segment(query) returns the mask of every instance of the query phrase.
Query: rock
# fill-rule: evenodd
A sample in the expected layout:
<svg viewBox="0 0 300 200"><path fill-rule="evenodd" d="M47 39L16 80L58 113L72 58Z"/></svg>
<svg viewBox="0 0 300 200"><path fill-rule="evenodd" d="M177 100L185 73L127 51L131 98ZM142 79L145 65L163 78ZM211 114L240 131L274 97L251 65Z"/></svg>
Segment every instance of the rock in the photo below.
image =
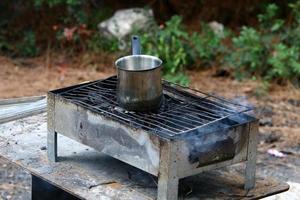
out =
<svg viewBox="0 0 300 200"><path fill-rule="evenodd" d="M222 69L217 69L214 75L212 76L215 77L229 77L230 75L230 74L229 70L225 69L220 68Z"/></svg>
<svg viewBox="0 0 300 200"><path fill-rule="evenodd" d="M104 35L108 37L115 37L121 40L126 36L130 34L134 30L141 30L145 29L154 21L153 12L151 9L135 8L132 8L128 9L124 9L116 11L112 17L98 24L98 27L100 31Z"/></svg>
<svg viewBox="0 0 300 200"><path fill-rule="evenodd" d="M288 102L292 105L298 107L300 107L300 100L298 99L289 99Z"/></svg>
<svg viewBox="0 0 300 200"><path fill-rule="evenodd" d="M273 133L270 133L270 134L266 136L265 141L267 143L273 143L279 141L280 137L280 136Z"/></svg>
<svg viewBox="0 0 300 200"><path fill-rule="evenodd" d="M208 24L211 29L212 29L214 33L220 37L224 37L224 25L215 21L213 21Z"/></svg>
<svg viewBox="0 0 300 200"><path fill-rule="evenodd" d="M39 149L44 150L48 149L47 148L46 146L43 146Z"/></svg>
<svg viewBox="0 0 300 200"><path fill-rule="evenodd" d="M260 118L259 125L262 126L273 126L272 118L262 118L261 120Z"/></svg>
<svg viewBox="0 0 300 200"><path fill-rule="evenodd" d="M260 114L266 117L270 117L274 115L273 108L270 106L266 106L268 105L261 107L259 109L260 111L258 112L262 113Z"/></svg>

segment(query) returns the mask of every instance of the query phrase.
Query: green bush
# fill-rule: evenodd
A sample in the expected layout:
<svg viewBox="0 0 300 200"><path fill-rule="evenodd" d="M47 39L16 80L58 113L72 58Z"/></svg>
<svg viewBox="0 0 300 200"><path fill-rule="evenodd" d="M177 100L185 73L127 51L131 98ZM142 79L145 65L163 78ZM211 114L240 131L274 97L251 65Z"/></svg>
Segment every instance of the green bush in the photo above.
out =
<svg viewBox="0 0 300 200"><path fill-rule="evenodd" d="M300 74L300 64L299 47L294 46L290 47L289 47L282 43L281 43L274 45L273 51L269 57L268 58L268 63L271 67L268 73L267 78L270 79L288 79L292 81L297 81L297 77L299 80Z"/></svg>
<svg viewBox="0 0 300 200"><path fill-rule="evenodd" d="M17 51L16 52L18 56L32 57L38 55L39 51L36 44L36 38L35 33L31 31L28 31L24 33L24 36L22 40L16 46Z"/></svg>
<svg viewBox="0 0 300 200"><path fill-rule="evenodd" d="M284 20L276 18L278 17L279 7L275 4L268 4L264 13L258 15L258 19L260 23L261 24L259 24L262 31L274 32L278 31L283 27L284 21Z"/></svg>
<svg viewBox="0 0 300 200"><path fill-rule="evenodd" d="M290 5L292 16L291 21L285 25L285 21L278 18L279 7L275 4L271 4L266 7L266 11L258 16L259 22L260 23L257 29L250 27L243 27L239 35L232 38L232 46L231 50L232 52L224 56L228 66L232 68L237 78L240 79L247 77L262 77L265 81L280 80L280 82L289 80L298 85L300 80L300 58L299 54L300 46L300 13L299 15L300 7L300 2L299 0L295 3Z"/></svg>
<svg viewBox="0 0 300 200"><path fill-rule="evenodd" d="M170 20L166 22L166 26L155 31L141 35L141 41L143 49L143 53L160 57L164 61L163 66L163 73L165 77L171 81L177 82L184 85L189 84L183 70L185 66L192 61L188 59L191 57L188 53L189 45L189 35L184 29L182 25L182 18L178 16L173 16Z"/></svg>
<svg viewBox="0 0 300 200"><path fill-rule="evenodd" d="M191 42L196 52L196 58L199 58L201 62L201 66L206 65L211 65L215 60L218 54L222 53L224 49L222 47L224 46L220 43L223 37L215 33L207 24L203 23L201 25L201 32L194 32L191 37Z"/></svg>
<svg viewBox="0 0 300 200"><path fill-rule="evenodd" d="M221 35L216 34L207 24L202 23L200 32L189 33L182 24L182 17L174 16L163 25L159 26L150 23L147 30L139 33L143 49L143 53L158 56L164 61L163 68L163 76L172 81L185 85L189 82L184 70L191 68L198 68L215 65L222 67L229 67L237 79L249 78L262 79L265 88L270 84L264 84L278 80L282 82L289 80L298 85L300 81L300 58L299 54L300 46L300 0L296 0L286 6L279 6L273 3L267 5L264 12L258 15L258 24L254 27L243 26L239 33L233 36L225 34ZM97 23L103 20L112 14L112 10L94 1L74 0L36 0L28 1L17 4L19 0L14 0L10 2L6 1L1 2L0 13L0 49L1 53L17 56L37 56L41 50L50 44L52 48L63 48L78 53L86 50L94 52L115 52L119 50L119 39L107 39L97 32ZM22 16L31 16L28 13L50 21L37 23L31 18L25 18L25 24L22 20ZM14 13L16 5L20 5L19 13ZM66 36L69 30L74 30L70 37ZM288 17L282 14L288 12ZM19 30L31 30L25 32Z"/></svg>
<svg viewBox="0 0 300 200"><path fill-rule="evenodd" d="M81 24L86 24L91 28L96 28L97 24L98 23L105 19L112 14L112 10L109 8L105 6L101 5L101 7L96 4L98 3L94 1L76 0L33 0L34 5L36 9L40 9L44 7L49 7L49 9L57 7L63 8L64 12L59 14L62 16L61 22L65 24L70 24L74 23Z"/></svg>
<svg viewBox="0 0 300 200"><path fill-rule="evenodd" d="M289 6L291 10L291 14L289 22L289 26L284 27L284 29L282 32L281 37L283 42L289 46L296 46L300 47L300 6L300 0L299 0L294 3L289 4Z"/></svg>
<svg viewBox="0 0 300 200"><path fill-rule="evenodd" d="M11 46L4 36L2 35L0 35L0 52L6 52L11 51Z"/></svg>
<svg viewBox="0 0 300 200"><path fill-rule="evenodd" d="M119 50L119 43L118 39L114 38L109 39L102 36L100 33L96 32L87 40L87 46L90 51L94 52L99 53L103 51L111 52L115 52Z"/></svg>
<svg viewBox="0 0 300 200"><path fill-rule="evenodd" d="M232 38L233 48L232 52L228 54L225 58L229 66L233 68L237 79L241 79L246 77L250 77L256 74L265 74L267 68L265 65L265 57L267 53L267 49L262 40L261 34L253 28L243 27L241 31L239 36Z"/></svg>
<svg viewBox="0 0 300 200"><path fill-rule="evenodd" d="M87 23L88 13L83 9L87 6L84 6L89 2L87 2L83 0L33 0L34 5L36 9L38 9L46 5L47 6L51 7L50 8L58 6L65 7L66 7L66 13L64 13L64 18L62 19L65 23L69 23L73 21L75 21L78 23L85 24Z"/></svg>
<svg viewBox="0 0 300 200"><path fill-rule="evenodd" d="M63 4L71 6L75 6L80 5L85 1L82 0L33 0L35 6L38 7L43 6L41 5L46 4L51 7Z"/></svg>

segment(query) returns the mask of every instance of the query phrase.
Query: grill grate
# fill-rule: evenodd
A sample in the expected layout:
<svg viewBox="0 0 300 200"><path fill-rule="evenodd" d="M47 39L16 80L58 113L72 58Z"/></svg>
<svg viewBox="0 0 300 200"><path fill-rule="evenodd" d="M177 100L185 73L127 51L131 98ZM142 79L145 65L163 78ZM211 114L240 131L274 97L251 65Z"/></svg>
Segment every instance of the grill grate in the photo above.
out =
<svg viewBox="0 0 300 200"><path fill-rule="evenodd" d="M155 112L143 113L126 111L118 106L116 95L116 87L117 77L115 76L109 78L77 86L64 90L59 90L59 95L64 98L76 104L115 120L130 126L137 128L141 128L148 131L168 137L172 137L215 122L239 113L251 110L250 107L240 105L202 92L176 85L174 85L166 81L163 82L164 94L164 101L160 109Z"/></svg>

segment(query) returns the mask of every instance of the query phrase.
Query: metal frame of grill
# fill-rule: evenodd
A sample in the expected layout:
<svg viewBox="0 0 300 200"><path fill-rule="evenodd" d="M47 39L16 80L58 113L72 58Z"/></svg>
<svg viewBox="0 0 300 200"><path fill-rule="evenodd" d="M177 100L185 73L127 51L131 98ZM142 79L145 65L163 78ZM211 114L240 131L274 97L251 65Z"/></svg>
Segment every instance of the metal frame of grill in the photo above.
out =
<svg viewBox="0 0 300 200"><path fill-rule="evenodd" d="M105 79L48 92L48 156L51 161L57 161L57 133L61 134L87 145L118 159L159 177L158 186L158 199L177 199L178 179L205 171L233 164L242 161L246 161L246 176L245 189L253 188L255 181L255 168L258 120L246 114L251 108L208 94L195 90L172 84L166 81L163 82L164 103L158 111L145 113L129 112L119 107L116 100L116 86L117 76Z"/></svg>
<svg viewBox="0 0 300 200"><path fill-rule="evenodd" d="M79 87L61 92L59 95L78 105L86 108L92 111L99 112L106 116L119 121L123 123L137 128L141 128L164 137L170 138L175 137L188 132L194 129L198 129L204 126L229 117L238 113L250 111L251 107L241 105L198 91L187 88L184 90L189 90L194 93L189 93L183 90L179 90L182 86L176 85L177 89L171 86L170 82L164 81L164 102L160 109L154 113L141 113L129 112L119 107L116 98L116 76L107 79L86 84Z"/></svg>

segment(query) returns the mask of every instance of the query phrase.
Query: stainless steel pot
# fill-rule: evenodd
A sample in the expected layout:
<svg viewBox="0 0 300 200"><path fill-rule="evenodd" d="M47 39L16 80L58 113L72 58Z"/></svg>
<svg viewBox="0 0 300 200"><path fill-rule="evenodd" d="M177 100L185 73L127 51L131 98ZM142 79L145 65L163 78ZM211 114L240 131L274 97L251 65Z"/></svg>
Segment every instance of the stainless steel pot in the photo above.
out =
<svg viewBox="0 0 300 200"><path fill-rule="evenodd" d="M119 105L127 110L134 111L151 111L155 110L159 108L161 104L163 99L161 77L161 66L162 62L159 58L152 56L148 55L130 55L118 59L115 63L118 72L117 93L117 98ZM140 46L138 37L134 36L132 40L132 50L133 54L137 54L140 53Z"/></svg>

